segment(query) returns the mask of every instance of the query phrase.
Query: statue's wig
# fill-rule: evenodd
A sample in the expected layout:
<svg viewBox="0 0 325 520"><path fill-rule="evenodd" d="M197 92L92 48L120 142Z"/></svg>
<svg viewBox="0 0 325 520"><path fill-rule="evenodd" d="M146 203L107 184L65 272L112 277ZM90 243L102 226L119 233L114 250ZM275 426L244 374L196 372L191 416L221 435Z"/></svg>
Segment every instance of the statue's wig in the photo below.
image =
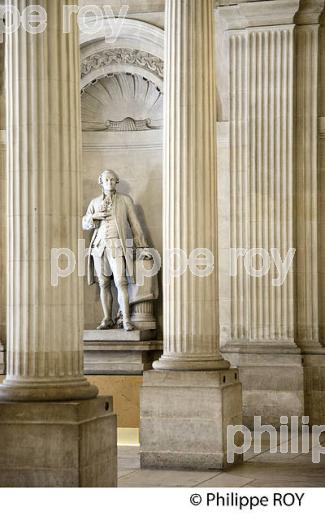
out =
<svg viewBox="0 0 325 520"><path fill-rule="evenodd" d="M105 174L109 174L114 176L117 184L120 182L119 177L115 171L107 169L107 170L102 171L99 176L98 181L98 183L101 187L102 185L102 176Z"/></svg>

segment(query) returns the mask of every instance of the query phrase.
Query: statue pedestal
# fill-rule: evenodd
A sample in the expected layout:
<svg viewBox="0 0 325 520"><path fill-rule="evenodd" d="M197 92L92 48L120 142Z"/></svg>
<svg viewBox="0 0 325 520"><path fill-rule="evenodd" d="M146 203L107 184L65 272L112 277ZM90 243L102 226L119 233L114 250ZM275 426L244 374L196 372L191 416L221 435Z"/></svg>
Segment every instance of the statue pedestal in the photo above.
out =
<svg viewBox="0 0 325 520"><path fill-rule="evenodd" d="M120 329L111 329L104 331L90 330L84 331L84 373L87 375L142 375L144 371L151 370L153 362L159 358L162 352L162 341L150 341L150 338L155 337L156 331L152 331L148 330L144 331L136 330L128 332Z"/></svg>
<svg viewBox="0 0 325 520"><path fill-rule="evenodd" d="M140 330L126 331L122 329L110 329L106 330L84 330L84 342L94 341L99 342L136 342L150 340L155 338L156 334L156 330Z"/></svg>

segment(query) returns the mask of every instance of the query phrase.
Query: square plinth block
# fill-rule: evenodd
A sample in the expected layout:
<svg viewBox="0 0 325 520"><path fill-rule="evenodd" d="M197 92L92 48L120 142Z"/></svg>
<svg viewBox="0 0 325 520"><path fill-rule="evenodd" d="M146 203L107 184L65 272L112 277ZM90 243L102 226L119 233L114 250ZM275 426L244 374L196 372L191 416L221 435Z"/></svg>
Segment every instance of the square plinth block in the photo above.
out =
<svg viewBox="0 0 325 520"><path fill-rule="evenodd" d="M301 417L304 413L304 388L302 358L300 350L294 343L269 342L264 344L252 343L245 344L228 345L222 348L222 355L232 364L230 365L238 369L243 391L243 422L248 428L254 429L254 417L260 417L262 424L269 425L279 428L281 424L280 417L285 416L289 418L289 425L291 421L291 417L296 416Z"/></svg>
<svg viewBox="0 0 325 520"><path fill-rule="evenodd" d="M19 403L9 402L0 402L0 487L115 487L117 483L117 429L116 416L113 412L113 401L111 397L101 397L83 401L59 402L23 402Z"/></svg>
<svg viewBox="0 0 325 520"><path fill-rule="evenodd" d="M242 425L242 400L241 385L238 379L238 371L234 369L229 370L193 372L189 371L165 371L153 370L144 373L144 379L140 397L140 452L141 468L152 468L193 469L199 470L222 469L228 466L227 457L227 428L231 425ZM234 463L242 463L242 455L235 455ZM240 436L234 440L240 443Z"/></svg>
<svg viewBox="0 0 325 520"><path fill-rule="evenodd" d="M304 379L304 403L305 401L304 415L309 417L309 424L314 425L321 425L325 424L325 348L321 346L316 346L314 347L302 347Z"/></svg>

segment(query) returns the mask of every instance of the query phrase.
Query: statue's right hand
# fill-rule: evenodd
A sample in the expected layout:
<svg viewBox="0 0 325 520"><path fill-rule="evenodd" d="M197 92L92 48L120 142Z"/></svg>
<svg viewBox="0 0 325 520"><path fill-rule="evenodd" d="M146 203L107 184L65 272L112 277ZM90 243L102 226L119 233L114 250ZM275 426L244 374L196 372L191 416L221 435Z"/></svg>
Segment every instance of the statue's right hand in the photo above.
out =
<svg viewBox="0 0 325 520"><path fill-rule="evenodd" d="M107 213L103 211L104 212L98 212L93 214L92 218L94 219L92 220L103 220L108 217L108 213Z"/></svg>

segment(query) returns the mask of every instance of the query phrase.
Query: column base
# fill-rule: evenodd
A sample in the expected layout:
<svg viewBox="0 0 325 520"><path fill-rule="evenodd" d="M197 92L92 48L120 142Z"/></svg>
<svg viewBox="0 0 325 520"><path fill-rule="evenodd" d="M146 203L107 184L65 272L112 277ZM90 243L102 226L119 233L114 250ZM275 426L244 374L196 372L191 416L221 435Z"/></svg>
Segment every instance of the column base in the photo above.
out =
<svg viewBox="0 0 325 520"><path fill-rule="evenodd" d="M21 401L29 402L50 401L62 401L81 400L94 399L98 394L98 390L96 386L92 385L83 377L76 380L63 382L58 380L58 381L30 382L19 380L19 382L11 379L7 376L0 388L0 401L10 401L14 402Z"/></svg>
<svg viewBox="0 0 325 520"><path fill-rule="evenodd" d="M238 368L243 391L243 424L250 428L254 427L254 417L261 417L262 423L279 427L281 416L302 416L304 412L304 391L302 357L300 350L294 342L253 342L228 344L222 348L222 355L230 362L232 366Z"/></svg>
<svg viewBox="0 0 325 520"><path fill-rule="evenodd" d="M242 424L242 406L241 385L238 379L238 370L224 370L195 372L187 371L160 371L156 370L145 372L140 397L140 452L141 468L152 468L193 469L197 470L222 469L228 466L227 457L227 425L233 425ZM235 455L235 464L242 461L242 455Z"/></svg>
<svg viewBox="0 0 325 520"><path fill-rule="evenodd" d="M18 403L0 402L0 487L115 487L117 483L117 433L116 416L113 412L113 402L111 397L101 397L87 401L34 403L24 402Z"/></svg>
<svg viewBox="0 0 325 520"><path fill-rule="evenodd" d="M299 344L302 352L303 365L304 383L305 415L309 417L309 423L312 425L320 425L325 424L325 347L320 344L321 343L309 343Z"/></svg>
<svg viewBox="0 0 325 520"><path fill-rule="evenodd" d="M199 371L206 371L225 370L230 368L230 363L221 357L216 359L216 356L212 356L198 357L194 355L168 355L164 354L159 360L154 362L152 366L157 370Z"/></svg>

